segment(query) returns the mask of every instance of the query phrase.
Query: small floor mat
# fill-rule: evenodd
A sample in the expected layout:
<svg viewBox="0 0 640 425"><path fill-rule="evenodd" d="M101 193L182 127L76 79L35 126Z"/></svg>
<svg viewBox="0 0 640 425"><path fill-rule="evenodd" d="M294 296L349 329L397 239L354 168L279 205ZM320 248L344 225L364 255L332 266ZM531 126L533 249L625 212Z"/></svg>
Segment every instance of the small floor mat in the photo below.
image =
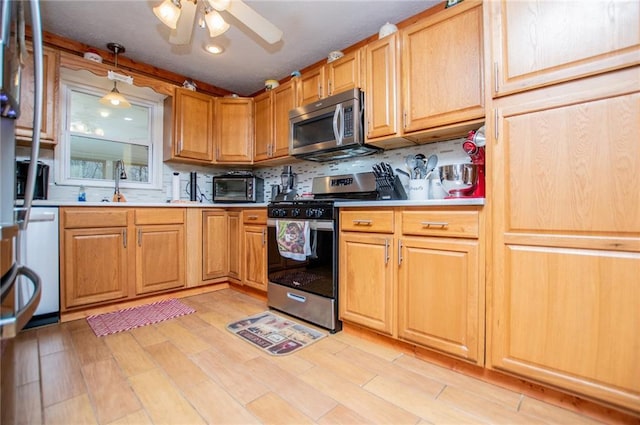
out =
<svg viewBox="0 0 640 425"><path fill-rule="evenodd" d="M91 328L98 337L129 330L148 325L160 322L188 314L195 313L194 309L175 299L169 299L145 305L123 309L118 311L96 315L88 316L86 319Z"/></svg>
<svg viewBox="0 0 640 425"><path fill-rule="evenodd" d="M231 323L226 326L228 330L244 340L272 355L281 355L290 354L311 344L326 336L326 334L310 328L294 321L288 318L284 318L269 311L266 311Z"/></svg>

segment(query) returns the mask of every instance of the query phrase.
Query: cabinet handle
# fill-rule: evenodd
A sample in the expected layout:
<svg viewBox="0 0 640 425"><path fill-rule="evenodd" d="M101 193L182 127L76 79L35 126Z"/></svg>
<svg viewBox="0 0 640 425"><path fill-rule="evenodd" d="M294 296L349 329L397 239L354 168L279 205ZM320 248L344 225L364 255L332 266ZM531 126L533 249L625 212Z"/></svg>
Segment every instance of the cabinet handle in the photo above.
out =
<svg viewBox="0 0 640 425"><path fill-rule="evenodd" d="M494 62L494 93L498 93L499 87L499 69L498 62Z"/></svg>
<svg viewBox="0 0 640 425"><path fill-rule="evenodd" d="M494 109L494 134L496 144L498 141L499 132L498 127L499 121L498 117L498 113L497 109Z"/></svg>
<svg viewBox="0 0 640 425"><path fill-rule="evenodd" d="M183 150L183 141L181 138L178 143L178 149L179 149L178 153L181 153Z"/></svg>
<svg viewBox="0 0 640 425"><path fill-rule="evenodd" d="M398 265L399 267L402 263L402 242L400 239L398 242Z"/></svg>
<svg viewBox="0 0 640 425"><path fill-rule="evenodd" d="M142 244L142 240L141 229L138 229L137 233L138 245L140 248Z"/></svg>
<svg viewBox="0 0 640 425"><path fill-rule="evenodd" d="M268 149L267 155L268 157L272 157L273 155L273 146L272 144L268 144L268 148L267 151Z"/></svg>
<svg viewBox="0 0 640 425"><path fill-rule="evenodd" d="M387 239L385 239L385 265L388 264L389 260L390 260L389 251L389 240Z"/></svg>
<svg viewBox="0 0 640 425"><path fill-rule="evenodd" d="M420 224L425 227L439 227L443 228L447 227L449 223L447 222L434 222L424 221L420 223Z"/></svg>
<svg viewBox="0 0 640 425"><path fill-rule="evenodd" d="M403 112L403 128L406 129L407 127L407 113L405 112Z"/></svg>
<svg viewBox="0 0 640 425"><path fill-rule="evenodd" d="M262 245L266 245L267 239L266 241L267 235L267 229L263 229L262 232Z"/></svg>
<svg viewBox="0 0 640 425"><path fill-rule="evenodd" d="M332 87L331 80L329 80L328 83L328 93L326 94L331 95L332 93Z"/></svg>
<svg viewBox="0 0 640 425"><path fill-rule="evenodd" d="M322 86L320 82L318 85L318 99L321 99L322 97Z"/></svg>
<svg viewBox="0 0 640 425"><path fill-rule="evenodd" d="M256 215L251 215L246 218L249 220L257 220L258 218L258 216Z"/></svg>
<svg viewBox="0 0 640 425"><path fill-rule="evenodd" d="M123 229L123 247L126 248L127 248L127 229Z"/></svg>
<svg viewBox="0 0 640 425"><path fill-rule="evenodd" d="M359 225L370 226L373 224L372 220L368 220L356 219L352 221L354 225Z"/></svg>

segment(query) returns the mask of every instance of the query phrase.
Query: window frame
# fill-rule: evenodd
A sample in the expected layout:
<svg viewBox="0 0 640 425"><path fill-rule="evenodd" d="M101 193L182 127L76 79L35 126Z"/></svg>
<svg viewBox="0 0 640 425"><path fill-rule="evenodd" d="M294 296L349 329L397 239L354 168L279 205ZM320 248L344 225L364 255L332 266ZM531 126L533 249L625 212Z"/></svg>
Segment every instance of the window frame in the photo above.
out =
<svg viewBox="0 0 640 425"><path fill-rule="evenodd" d="M60 83L60 106L61 116L59 132L59 141L55 149L55 154L58 159L55 175L55 184L63 186L107 187L113 187L114 182L110 180L82 179L71 177L70 142L70 117L67 111L70 111L71 91L76 91L100 97L113 88L113 82L105 77L96 76L87 71L78 71L61 68ZM120 188L145 189L163 189L163 120L165 95L156 92L149 88L130 86L120 83L117 88L127 99L130 103L144 107L149 108L149 123L150 139L149 144L131 143L140 146L148 146L150 151L149 158L149 182L134 182L126 180L120 180Z"/></svg>

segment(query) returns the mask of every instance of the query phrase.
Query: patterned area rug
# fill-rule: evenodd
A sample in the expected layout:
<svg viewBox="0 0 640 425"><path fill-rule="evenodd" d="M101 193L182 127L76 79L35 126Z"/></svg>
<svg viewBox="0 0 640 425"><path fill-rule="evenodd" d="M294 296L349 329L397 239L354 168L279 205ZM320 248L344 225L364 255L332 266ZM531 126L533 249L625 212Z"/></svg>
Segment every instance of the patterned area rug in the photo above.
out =
<svg viewBox="0 0 640 425"><path fill-rule="evenodd" d="M290 319L282 317L271 312L267 311L231 323L226 326L228 330L244 340L272 355L281 355L290 354L311 344L326 336L326 334L315 330L300 324Z"/></svg>
<svg viewBox="0 0 640 425"><path fill-rule="evenodd" d="M91 328L98 337L125 331L152 324L189 314L194 313L194 309L175 299L170 299L145 305L124 309L118 311L96 315L88 316L86 319Z"/></svg>

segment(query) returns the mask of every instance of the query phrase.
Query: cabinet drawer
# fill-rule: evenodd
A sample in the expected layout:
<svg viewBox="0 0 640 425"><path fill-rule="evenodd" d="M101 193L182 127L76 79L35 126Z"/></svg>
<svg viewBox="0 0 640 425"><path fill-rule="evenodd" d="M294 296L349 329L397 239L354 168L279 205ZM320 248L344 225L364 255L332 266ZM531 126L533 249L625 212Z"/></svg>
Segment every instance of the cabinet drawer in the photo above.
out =
<svg viewBox="0 0 640 425"><path fill-rule="evenodd" d="M62 218L63 228L74 228L126 227L128 222L128 210L121 208L83 208L74 209L62 209Z"/></svg>
<svg viewBox="0 0 640 425"><path fill-rule="evenodd" d="M135 225L172 224L182 224L185 220L185 208L144 208L144 209L135 209Z"/></svg>
<svg viewBox="0 0 640 425"><path fill-rule="evenodd" d="M243 224L266 224L267 220L267 209L248 209L243 211Z"/></svg>
<svg viewBox="0 0 640 425"><path fill-rule="evenodd" d="M394 211L369 211L362 209L364 210L358 210L340 211L340 227L342 231L370 232L381 233L394 233Z"/></svg>
<svg viewBox="0 0 640 425"><path fill-rule="evenodd" d="M405 235L413 235L422 236L427 235L477 238L479 233L479 211L459 210L447 210L445 211L402 211L402 233Z"/></svg>

